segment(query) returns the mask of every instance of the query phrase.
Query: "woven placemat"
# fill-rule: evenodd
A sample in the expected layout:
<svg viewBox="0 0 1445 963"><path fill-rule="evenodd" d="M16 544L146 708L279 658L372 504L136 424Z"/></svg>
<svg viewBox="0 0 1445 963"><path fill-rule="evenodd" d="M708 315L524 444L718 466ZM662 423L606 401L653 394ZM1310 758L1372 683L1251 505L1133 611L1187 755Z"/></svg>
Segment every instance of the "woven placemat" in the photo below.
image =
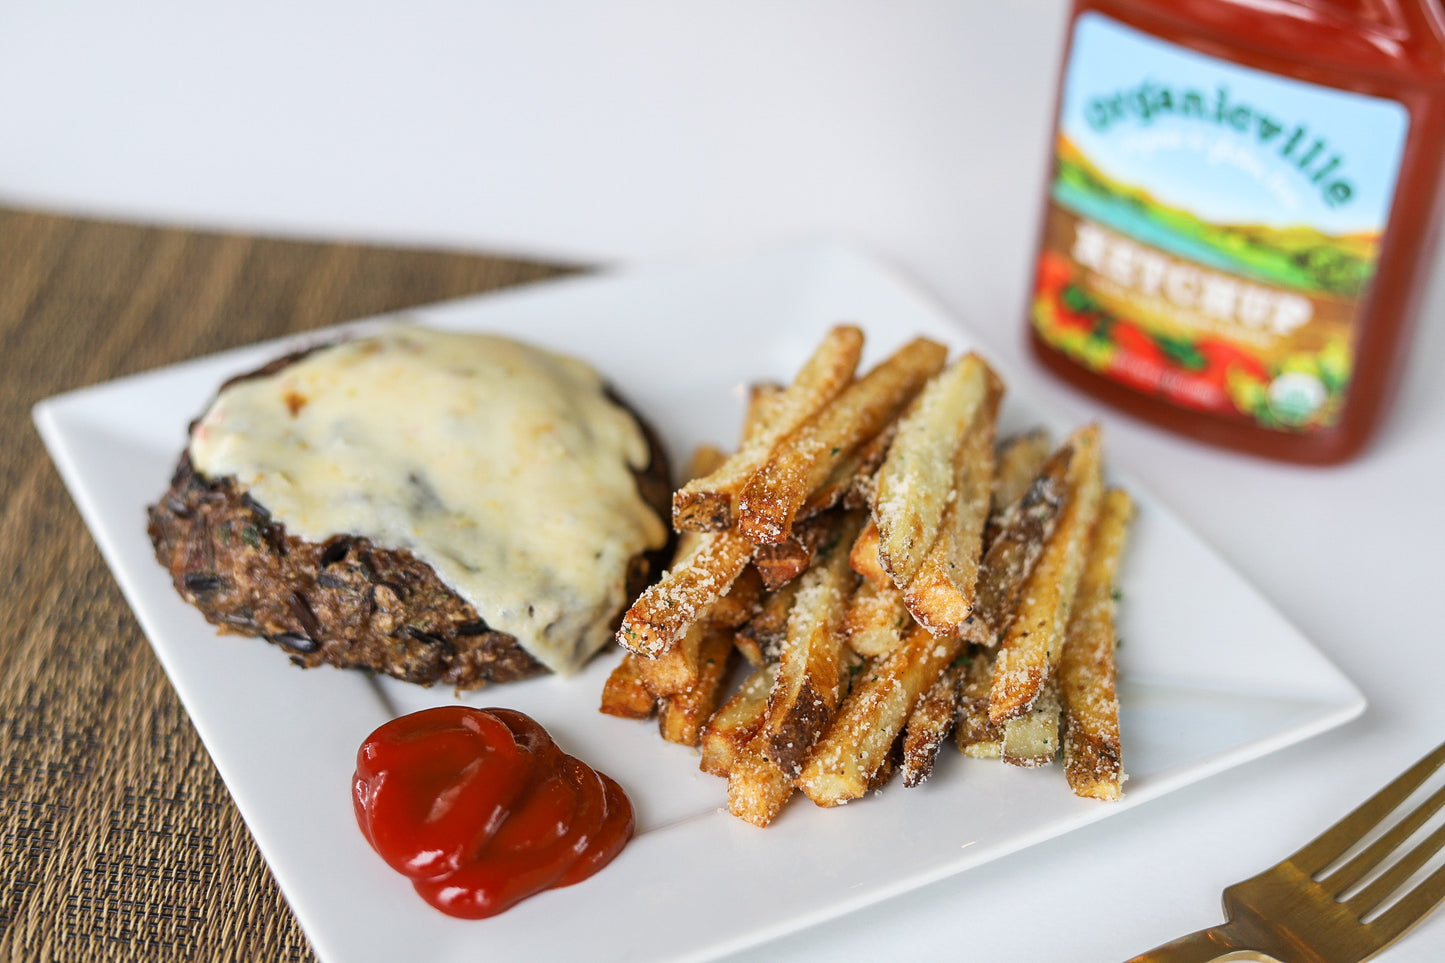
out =
<svg viewBox="0 0 1445 963"><path fill-rule="evenodd" d="M31 405L58 392L259 340L409 306L553 276L568 268L497 257L256 238L110 223L0 208L0 569L0 903L0 958L31 960L311 960L312 953L30 424Z"/></svg>

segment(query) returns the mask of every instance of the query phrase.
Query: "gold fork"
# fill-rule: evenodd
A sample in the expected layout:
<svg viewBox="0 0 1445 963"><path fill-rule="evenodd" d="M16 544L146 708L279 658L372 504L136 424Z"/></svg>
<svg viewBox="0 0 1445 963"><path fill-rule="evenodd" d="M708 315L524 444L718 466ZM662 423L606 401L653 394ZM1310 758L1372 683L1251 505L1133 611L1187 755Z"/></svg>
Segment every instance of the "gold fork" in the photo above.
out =
<svg viewBox="0 0 1445 963"><path fill-rule="evenodd" d="M1213 960L1276 960L1282 963L1358 963L1379 953L1427 915L1445 896L1445 867L1439 868L1374 917L1370 918L1445 845L1445 826L1439 827L1388 867L1384 861L1445 805L1445 786L1435 792L1357 854L1335 868L1336 862L1384 821L1445 762L1444 743L1333 826L1280 863L1258 875L1226 888L1222 896L1227 923L1186 935L1133 958L1129 963L1202 963Z"/></svg>

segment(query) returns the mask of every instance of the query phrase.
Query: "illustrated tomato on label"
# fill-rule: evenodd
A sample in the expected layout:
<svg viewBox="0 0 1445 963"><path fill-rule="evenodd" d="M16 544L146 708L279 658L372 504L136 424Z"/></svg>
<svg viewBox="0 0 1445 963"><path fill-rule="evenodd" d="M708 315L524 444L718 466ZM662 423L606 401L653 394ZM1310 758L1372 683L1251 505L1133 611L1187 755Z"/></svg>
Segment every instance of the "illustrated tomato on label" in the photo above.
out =
<svg viewBox="0 0 1445 963"><path fill-rule="evenodd" d="M1153 338L1138 327L1128 322L1115 322L1111 330L1112 340L1124 351L1138 358L1156 362L1161 362L1165 360L1163 352Z"/></svg>
<svg viewBox="0 0 1445 963"><path fill-rule="evenodd" d="M1088 315L1080 314L1070 310L1060 304L1056 312L1056 323L1062 329L1087 333L1092 333L1096 327L1096 322L1094 318Z"/></svg>
<svg viewBox="0 0 1445 963"><path fill-rule="evenodd" d="M1040 291L1057 292L1072 280L1073 268L1067 258L1057 252L1047 251L1041 255L1038 263L1037 280L1037 287Z"/></svg>
<svg viewBox="0 0 1445 963"><path fill-rule="evenodd" d="M1269 376L1268 370L1254 355L1233 344L1216 339L1206 338L1199 341L1196 346L1198 351L1206 360L1205 372L1212 382L1222 387L1227 384L1231 372L1257 380L1267 380Z"/></svg>

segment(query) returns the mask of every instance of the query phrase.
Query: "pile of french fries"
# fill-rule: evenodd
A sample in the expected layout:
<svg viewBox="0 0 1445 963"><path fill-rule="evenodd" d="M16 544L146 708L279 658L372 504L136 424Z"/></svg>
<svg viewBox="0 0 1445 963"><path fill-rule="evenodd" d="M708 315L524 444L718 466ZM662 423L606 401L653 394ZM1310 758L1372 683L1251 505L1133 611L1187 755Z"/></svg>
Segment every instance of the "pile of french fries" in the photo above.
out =
<svg viewBox="0 0 1445 963"><path fill-rule="evenodd" d="M945 346L919 337L861 375L863 332L846 324L830 331L790 385L753 387L740 446L730 455L703 448L693 458L692 480L673 495L673 525L680 533L676 563L625 612L616 639L627 650L603 688L601 711L618 717L656 719L665 740L701 748L701 769L727 778L730 813L765 827L797 790L822 807L840 805L882 785L899 768L908 787L926 780L950 734L964 753L1034 767L1062 758L1068 784L1081 796L1118 799L1123 781L1115 677L1114 583L1133 509L1127 493L1104 486L1099 426L1082 427L1055 448L1043 429L1003 440L996 437L1003 382L976 353L950 361ZM735 663L746 663L746 677L730 695L727 687L740 673Z"/></svg>

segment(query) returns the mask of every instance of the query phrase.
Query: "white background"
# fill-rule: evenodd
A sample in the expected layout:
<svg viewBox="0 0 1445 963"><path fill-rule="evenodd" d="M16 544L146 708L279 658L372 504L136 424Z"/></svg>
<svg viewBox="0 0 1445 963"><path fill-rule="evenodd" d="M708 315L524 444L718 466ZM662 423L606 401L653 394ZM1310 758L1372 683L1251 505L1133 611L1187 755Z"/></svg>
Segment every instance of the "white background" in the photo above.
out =
<svg viewBox="0 0 1445 963"><path fill-rule="evenodd" d="M1115 960L1219 919L1219 890L1281 857L1445 736L1439 681L1445 676L1445 593L1439 589L1445 515L1434 502L1445 478L1444 270L1436 270L1394 416L1368 456L1341 469L1297 469L1199 447L1127 421L1050 382L1022 352L1024 290L1041 195L1065 5L1055 0L899 2L492 2L299 0L240 4L9 0L0 4L0 203L216 228L433 245L597 263L638 264L713 256L803 237L840 237L897 266L977 332L991 353L1027 374L1020 391L1107 423L1111 453L1218 548L1364 690L1372 706L1359 722L1077 833L767 948L776 957L824 960L899 957L995 960ZM1445 959L1445 918L1431 919L1386 957L1393 960Z"/></svg>

